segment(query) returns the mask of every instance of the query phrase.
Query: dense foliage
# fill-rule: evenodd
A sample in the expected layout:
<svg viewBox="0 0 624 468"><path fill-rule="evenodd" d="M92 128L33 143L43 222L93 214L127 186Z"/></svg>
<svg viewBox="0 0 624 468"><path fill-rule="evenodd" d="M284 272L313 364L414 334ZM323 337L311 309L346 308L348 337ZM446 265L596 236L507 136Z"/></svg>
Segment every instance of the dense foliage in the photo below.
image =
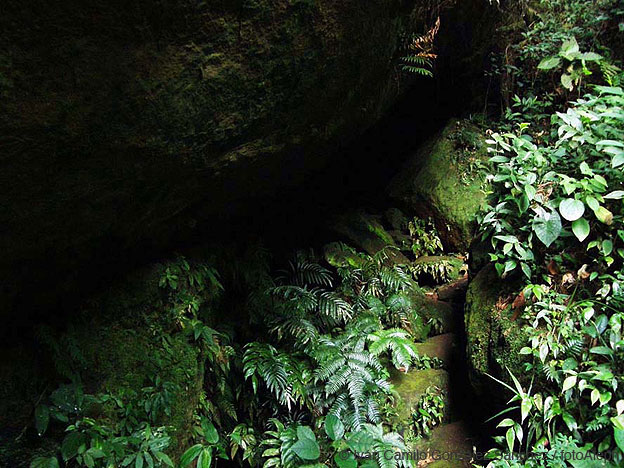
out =
<svg viewBox="0 0 624 468"><path fill-rule="evenodd" d="M505 435L496 438L502 448L490 451L491 466L613 466L624 464L624 402L622 322L624 303L624 90L619 86L622 76L603 40L610 30L610 20L623 14L614 2L597 2L590 7L584 2L541 2L539 21L531 26L515 50L521 57L515 70L517 94L488 140L491 156L490 203L480 220L481 239L490 243L490 259L502 279L520 279L523 284L513 304L528 339L521 352L526 358L523 376L510 375L504 385L513 397L499 425ZM577 454L579 461L563 459L562 453ZM505 457L505 453L524 454L528 459ZM567 22L558 23L565 13Z"/></svg>
<svg viewBox="0 0 624 468"><path fill-rule="evenodd" d="M406 449L404 437L391 430L395 397L389 377L390 367L406 373L412 366L426 368L440 365L439 361L417 354L415 342L426 338L435 323L422 317L410 298L417 286L407 268L390 262L391 246L372 256L360 253L342 243L337 246L350 259L334 270L320 264L311 252L299 252L285 270L270 276L265 256L259 254L252 265L244 265L236 278L250 287L246 306L252 323L259 327L253 335L266 337L265 341L235 341L233 330L216 330L206 323L224 289L217 271L207 264L191 264L183 258L163 268L159 286L169 307L168 326L155 330L166 342L171 334L182 335L199 350L205 368L204 385L194 419L193 438L179 459L180 466L211 467L219 458L256 466L341 466L408 466L412 461L391 460L381 454ZM172 395L180 389L159 377L139 392L85 394L79 356L64 356L63 349L72 347L70 338L59 344L51 335L46 341L58 352L57 361L65 364L62 374L73 383L62 386L37 407L35 416L38 433L44 434L49 426L65 427L59 455L34 459L32 467L59 467L59 456L66 466L108 467L119 466L173 466L171 436L178 429L162 423L170 420ZM413 409L413 427L408 437L422 436L442 421L443 401L433 387ZM425 240L414 237L413 250L440 244L433 232ZM376 452L375 459L356 459L356 454Z"/></svg>

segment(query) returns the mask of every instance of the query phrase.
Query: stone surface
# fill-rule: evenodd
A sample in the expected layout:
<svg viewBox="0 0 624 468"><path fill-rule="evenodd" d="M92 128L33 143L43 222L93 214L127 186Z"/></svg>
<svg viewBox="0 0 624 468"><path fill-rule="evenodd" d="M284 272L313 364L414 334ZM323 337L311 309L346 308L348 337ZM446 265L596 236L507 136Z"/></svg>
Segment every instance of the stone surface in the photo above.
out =
<svg viewBox="0 0 624 468"><path fill-rule="evenodd" d="M399 420L403 422L408 421L411 415L411 408L415 406L422 395L426 392L429 387L437 387L445 392L447 399L446 398L445 410L450 416L449 384L449 376L447 371L442 369L426 369L424 370L412 370L406 373L398 372L392 372L391 381L400 398L397 405L397 409L399 416Z"/></svg>
<svg viewBox="0 0 624 468"><path fill-rule="evenodd" d="M331 228L338 234L343 236L347 239L356 247L364 251L370 255L374 255L383 249L388 246L397 247L392 235L387 231L381 223L380 217L372 215L360 210L339 216L331 222ZM401 264L407 264L411 262L397 249L387 249L388 258L391 262Z"/></svg>
<svg viewBox="0 0 624 468"><path fill-rule="evenodd" d="M421 290L414 290L411 295L412 304L415 309L420 311L425 318L430 319L434 319L440 328L437 331L441 333L453 332L456 328L456 312L453 306L446 302L438 300L431 295L424 294Z"/></svg>
<svg viewBox="0 0 624 468"><path fill-rule="evenodd" d="M488 374L505 381L510 381L508 369L523 382L523 364L525 357L519 354L520 349L528 344L522 322L512 320L511 297L516 288L514 283L499 279L493 267L489 266L480 271L470 283L466 296L465 325L467 344L467 355L470 379L477 393L484 398L493 397L492 401L505 399L507 395L502 386L486 375Z"/></svg>
<svg viewBox="0 0 624 468"><path fill-rule="evenodd" d="M454 333L447 333L435 336L427 339L425 342L416 344L417 350L420 355L425 355L433 358L437 358L441 360L447 368L450 366L453 356L455 337Z"/></svg>
<svg viewBox="0 0 624 468"><path fill-rule="evenodd" d="M475 231L475 216L485 201L485 195L482 189L482 176L473 168L477 160L486 158L485 145L481 131L465 121L451 121L442 132L433 137L418 150L403 169L391 183L388 189L391 197L395 199L408 209L422 217L432 216L445 246L458 251L467 251Z"/></svg>
<svg viewBox="0 0 624 468"><path fill-rule="evenodd" d="M413 448L421 452L430 454L425 461L418 465L420 467L426 466L430 468L467 468L473 466L470 462L472 453L473 440L470 435L470 431L465 423L461 421L441 425L432 429L430 436L419 440L415 443Z"/></svg>
<svg viewBox="0 0 624 468"><path fill-rule="evenodd" d="M377 120L401 91L393 61L404 29L424 18L427 6L415 1L372 0L364 3L345 0L162 1L115 2L77 1L51 2L7 0L0 16L0 131L2 138L0 173L1 275L0 308L12 308L23 286L38 282L42 287L62 277L69 293L86 264L106 265L130 250L160 249L194 228L198 217L210 226L214 212L228 212L236 205L304 177L308 169L321 167L334 148L357 135ZM42 298L42 305L55 298Z"/></svg>

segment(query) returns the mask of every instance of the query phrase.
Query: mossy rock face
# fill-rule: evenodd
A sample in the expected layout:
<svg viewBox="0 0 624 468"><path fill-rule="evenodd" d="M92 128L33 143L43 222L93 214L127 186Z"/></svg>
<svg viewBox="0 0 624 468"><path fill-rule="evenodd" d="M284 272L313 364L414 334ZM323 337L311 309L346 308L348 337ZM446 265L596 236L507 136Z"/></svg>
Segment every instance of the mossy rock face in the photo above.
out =
<svg viewBox="0 0 624 468"><path fill-rule="evenodd" d="M372 215L362 211L356 211L339 216L331 222L331 226L332 230L348 239L355 246L363 250L370 255L374 255L383 249L388 246L397 247L395 241L392 236L384 227L379 216ZM409 260L400 252L395 249L387 250L388 258L391 262L401 264L408 264Z"/></svg>
<svg viewBox="0 0 624 468"><path fill-rule="evenodd" d="M326 262L337 268L349 266L355 268L362 266L364 262L362 258L349 247L345 244L337 242L333 242L323 247L323 255Z"/></svg>
<svg viewBox="0 0 624 468"><path fill-rule="evenodd" d="M35 388L31 389L25 382L15 381L13 386L4 386L0 408L0 426L6 417L23 426L30 421L33 402L40 396L41 389L45 388L44 401L57 384L68 383L70 376L78 376L85 394L111 394L136 405L144 388L166 386L169 393L169 412L159 411L155 425L170 426L171 443L167 451L175 461L188 446L196 409L203 391L205 351L179 328L179 323L173 317L171 299L159 283L164 271L171 264L167 263L143 268L125 277L116 284L90 299L65 331L57 332L47 328L40 329L41 342L57 342L54 346L43 345L36 360L27 355L0 367L1 376L11 371L14 376L21 366L25 368L23 374L41 378L33 380ZM117 411L106 404L84 409L87 415L102 420L106 426L117 419ZM209 288L188 291L203 299L202 316L209 324L213 294ZM19 405L23 407L20 413L4 414ZM27 452L29 447L18 447Z"/></svg>
<svg viewBox="0 0 624 468"><path fill-rule="evenodd" d="M450 366L453 357L454 349L454 341L455 337L453 333L446 333L429 338L422 343L417 343L416 346L418 354L422 356L428 356L432 358L438 358L444 363L446 367Z"/></svg>
<svg viewBox="0 0 624 468"><path fill-rule="evenodd" d="M445 393L445 412L450 416L449 381L449 376L446 370L440 369L427 369L423 370L413 370L406 373L393 371L391 375L391 381L400 398L397 404L397 410L401 423L406 424L409 422L411 415L411 408L416 406L421 396L425 394L430 387L436 387Z"/></svg>
<svg viewBox="0 0 624 468"><path fill-rule="evenodd" d="M504 388L492 380L486 373L504 381L510 381L508 369L523 382L523 368L524 356L520 355L520 349L528 344L527 336L521 322L512 320L513 313L510 305L501 306L500 297L509 297L510 293L517 292L516 283L506 283L498 277L494 269L490 265L479 272L470 283L466 296L465 323L467 346L467 356L471 381L478 395L485 397L491 397L494 402L505 398Z"/></svg>
<svg viewBox="0 0 624 468"><path fill-rule="evenodd" d="M443 243L449 248L463 251L467 250L474 235L476 215L485 202L485 195L482 189L483 180L477 169L478 162L486 158L486 148L480 129L465 121L451 121L440 133L424 144L392 182L389 188L390 195L407 209L423 217L433 217Z"/></svg>
<svg viewBox="0 0 624 468"><path fill-rule="evenodd" d="M420 313L425 319L433 319L441 329L437 330L442 333L448 333L456 330L455 309L451 305L445 302L436 300L432 297L428 296L418 289L414 289L410 294L410 298L412 302L412 307Z"/></svg>
<svg viewBox="0 0 624 468"><path fill-rule="evenodd" d="M191 230L199 215L204 220L242 200L247 200L306 175L304 168L316 167L337 147L375 122L401 92L393 63L403 34L427 16L423 2L386 0L247 0L102 2L75 0L49 3L6 0L0 20L0 100L0 131L5 142L0 173L0 198L7 203L0 211L2 257L0 274L5 280L2 295L9 310L24 286L58 281L70 285L86 263L107 263L108 251L161 248Z"/></svg>

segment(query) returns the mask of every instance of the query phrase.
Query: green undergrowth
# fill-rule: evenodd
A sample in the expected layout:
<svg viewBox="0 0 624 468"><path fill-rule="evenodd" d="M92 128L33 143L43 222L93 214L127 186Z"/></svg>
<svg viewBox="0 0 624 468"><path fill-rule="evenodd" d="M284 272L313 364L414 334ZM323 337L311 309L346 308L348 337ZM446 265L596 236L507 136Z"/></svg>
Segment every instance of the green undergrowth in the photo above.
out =
<svg viewBox="0 0 624 468"><path fill-rule="evenodd" d="M66 330L39 329L39 338L55 365L58 388L44 391L34 411L34 426L50 452L31 461L32 467L213 466L221 459L248 466L411 466L409 461L387 460L381 456L367 461L356 457L356 453L406 450L406 440L398 431L409 433L409 439L423 436L439 422L441 407L429 381L415 401L414 392L402 399L402 385L393 383L392 374L404 375L413 368L443 373L441 360L419 353L416 344L437 333L447 311L437 314L414 279L408 265L396 263L397 246L387 245L372 256L341 243L328 244L322 257L311 251L300 251L283 268L274 270L268 252L256 244L243 251L224 249L193 253L193 261L182 257L136 275L92 301ZM425 245L416 232L411 233L414 244Z"/></svg>
<svg viewBox="0 0 624 468"><path fill-rule="evenodd" d="M481 241L488 243L490 266L478 275L469 292L468 334L473 336L469 357L482 376L496 368L497 380L513 398L496 418L502 435L495 437L498 447L489 452L491 467L621 466L624 459L624 394L622 385L624 341L621 334L624 270L624 95L618 51L610 48L621 33L622 7L614 2L574 2L540 1L530 13L524 10L515 13L536 19L511 48L515 67L507 67L502 77L505 91L512 92L502 119L492 124L488 139L491 189L487 207L479 217Z"/></svg>

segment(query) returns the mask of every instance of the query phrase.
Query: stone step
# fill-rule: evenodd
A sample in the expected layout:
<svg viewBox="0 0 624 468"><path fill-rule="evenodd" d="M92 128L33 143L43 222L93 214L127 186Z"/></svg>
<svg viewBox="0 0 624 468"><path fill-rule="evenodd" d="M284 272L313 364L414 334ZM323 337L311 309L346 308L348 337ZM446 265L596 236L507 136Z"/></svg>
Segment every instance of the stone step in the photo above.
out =
<svg viewBox="0 0 624 468"><path fill-rule="evenodd" d="M419 354L437 358L441 360L448 369L451 364L455 347L455 336L452 332L439 335L427 339L424 343L417 343L416 346Z"/></svg>
<svg viewBox="0 0 624 468"><path fill-rule="evenodd" d="M419 290L415 290L411 295L412 307L422 315L426 319L433 319L436 323L436 327L435 331L438 333L446 333L455 331L457 327L456 313L460 313L452 305L446 302L438 300L434 297L428 294L424 294Z"/></svg>
<svg viewBox="0 0 624 468"><path fill-rule="evenodd" d="M399 416L399 420L404 424L408 424L412 413L412 409L416 407L422 395L424 395L430 387L436 387L444 392L445 396L445 409L446 419L450 418L450 414L451 408L449 396L449 375L447 371L442 369L426 369L424 370L414 370L407 373L393 371L391 375L391 381L395 389L399 396L399 400L396 405L397 412Z"/></svg>
<svg viewBox="0 0 624 468"><path fill-rule="evenodd" d="M466 292L468 285L469 279L467 275L466 275L450 283L441 286L436 289L436 292L438 300L443 301L454 303L460 303L464 301Z"/></svg>
<svg viewBox="0 0 624 468"><path fill-rule="evenodd" d="M413 443L411 450L418 453L423 460L419 460L418 467L439 468L457 468L472 467L470 461L472 456L474 440L470 435L469 427L462 421L457 421L452 423L440 425L432 429L431 433L428 437L420 439Z"/></svg>

